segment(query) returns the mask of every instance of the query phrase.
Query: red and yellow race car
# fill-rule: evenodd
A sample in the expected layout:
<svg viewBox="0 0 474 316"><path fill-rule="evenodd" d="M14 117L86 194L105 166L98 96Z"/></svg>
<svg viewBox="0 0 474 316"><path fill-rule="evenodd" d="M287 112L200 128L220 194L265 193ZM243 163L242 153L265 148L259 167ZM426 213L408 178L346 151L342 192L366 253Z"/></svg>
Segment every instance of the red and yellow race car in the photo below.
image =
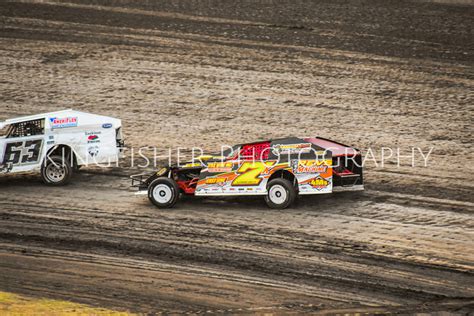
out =
<svg viewBox="0 0 474 316"><path fill-rule="evenodd" d="M151 174L132 175L132 186L139 188L138 194L147 194L152 203L161 208L168 208L174 206L181 194L200 196L224 196L259 195L264 196L267 205L272 208L281 209L289 207L295 200L298 195L320 194L338 191L346 191L363 190L362 157L358 149L319 137L301 138L291 137L236 145L217 156L201 156L196 160L182 165L167 166Z"/></svg>

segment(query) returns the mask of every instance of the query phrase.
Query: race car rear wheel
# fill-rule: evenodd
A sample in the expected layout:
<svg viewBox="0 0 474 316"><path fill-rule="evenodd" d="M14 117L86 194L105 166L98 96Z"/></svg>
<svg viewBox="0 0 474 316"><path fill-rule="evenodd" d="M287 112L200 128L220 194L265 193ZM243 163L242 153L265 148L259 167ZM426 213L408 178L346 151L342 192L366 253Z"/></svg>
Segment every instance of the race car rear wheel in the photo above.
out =
<svg viewBox="0 0 474 316"><path fill-rule="evenodd" d="M169 208L173 207L176 203L179 197L179 188L176 182L172 179L164 177L159 177L150 184L148 190L148 196L151 202L155 205L160 208Z"/></svg>
<svg viewBox="0 0 474 316"><path fill-rule="evenodd" d="M67 184L70 180L73 172L73 170L69 162L61 156L50 156L46 158L41 170L41 175L44 182L48 185L55 186L59 186Z"/></svg>
<svg viewBox="0 0 474 316"><path fill-rule="evenodd" d="M265 200L267 204L270 208L279 209L284 209L290 206L295 200L297 194L295 188L289 180L281 178L277 178L270 181L268 185L268 192L266 196L265 195Z"/></svg>

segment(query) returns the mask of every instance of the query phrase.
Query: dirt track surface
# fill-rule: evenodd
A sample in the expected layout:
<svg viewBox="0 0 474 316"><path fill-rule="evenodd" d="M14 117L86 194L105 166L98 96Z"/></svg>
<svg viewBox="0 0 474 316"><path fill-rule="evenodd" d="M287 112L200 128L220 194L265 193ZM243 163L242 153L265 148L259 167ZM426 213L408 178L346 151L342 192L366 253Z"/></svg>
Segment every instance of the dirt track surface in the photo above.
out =
<svg viewBox="0 0 474 316"><path fill-rule="evenodd" d="M25 2L0 3L0 119L70 107L123 119L128 146L201 147L211 150L225 144L292 135L320 135L366 149L373 148L379 157L381 147L422 148L425 153L433 146L428 168L407 166L407 158L400 169L392 162L383 166L366 166L366 192L302 198L295 208L283 211L269 210L260 199L185 199L173 210L160 211L132 193L126 176L138 170L83 170L69 187L58 188L43 187L36 176L0 177L0 289L29 295L68 299L90 304L144 312L234 313L350 311L448 311L461 313L474 309L474 251L472 122L473 104L473 7L396 1L319 2L254 2L206 1L206 6L193 1L117 2L77 1L58 4Z"/></svg>

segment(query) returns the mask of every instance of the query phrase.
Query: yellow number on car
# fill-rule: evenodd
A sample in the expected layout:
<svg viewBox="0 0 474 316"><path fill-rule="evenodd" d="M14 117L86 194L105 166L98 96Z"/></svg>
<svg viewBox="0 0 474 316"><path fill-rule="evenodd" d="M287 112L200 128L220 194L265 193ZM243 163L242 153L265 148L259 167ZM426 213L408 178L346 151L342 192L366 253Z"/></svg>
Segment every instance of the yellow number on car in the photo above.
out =
<svg viewBox="0 0 474 316"><path fill-rule="evenodd" d="M255 186L259 184L263 179L259 177L264 170L271 164L260 162L244 162L236 172L240 175L233 180L232 185L237 186Z"/></svg>

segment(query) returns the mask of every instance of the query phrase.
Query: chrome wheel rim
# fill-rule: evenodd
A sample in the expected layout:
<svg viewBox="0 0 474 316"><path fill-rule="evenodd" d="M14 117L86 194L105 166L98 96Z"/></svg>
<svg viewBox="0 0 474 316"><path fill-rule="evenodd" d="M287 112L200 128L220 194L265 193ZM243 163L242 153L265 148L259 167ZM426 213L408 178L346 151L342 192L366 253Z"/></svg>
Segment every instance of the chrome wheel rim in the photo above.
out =
<svg viewBox="0 0 474 316"><path fill-rule="evenodd" d="M45 174L50 182L59 182L63 180L65 178L66 174L66 169L62 164L56 163L52 163L47 166Z"/></svg>
<svg viewBox="0 0 474 316"><path fill-rule="evenodd" d="M276 184L271 187L269 191L269 197L270 201L276 204L282 204L286 201L288 194L286 190L282 185Z"/></svg>
<svg viewBox="0 0 474 316"><path fill-rule="evenodd" d="M153 196L155 200L159 203L164 204L170 202L173 196L173 194L172 189L168 186L164 184L158 184L153 190Z"/></svg>

